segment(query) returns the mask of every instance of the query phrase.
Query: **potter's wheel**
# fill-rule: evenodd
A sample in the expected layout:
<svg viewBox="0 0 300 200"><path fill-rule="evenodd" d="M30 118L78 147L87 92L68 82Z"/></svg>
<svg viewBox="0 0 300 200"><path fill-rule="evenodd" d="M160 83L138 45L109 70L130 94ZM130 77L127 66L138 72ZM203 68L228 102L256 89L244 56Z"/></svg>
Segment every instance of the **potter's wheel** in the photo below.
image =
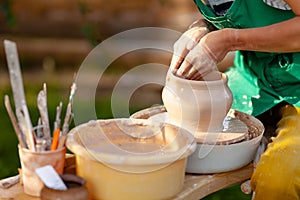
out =
<svg viewBox="0 0 300 200"><path fill-rule="evenodd" d="M193 134L198 144L230 144L238 142L244 140L248 132L248 130L247 125L238 119L233 118L230 116L226 116L223 123L223 130L216 132L196 132ZM182 127L180 124L170 119L168 114L167 112L163 112L154 115L148 118L148 119L152 121L159 122L169 123L177 126Z"/></svg>
<svg viewBox="0 0 300 200"><path fill-rule="evenodd" d="M198 144L196 149L194 153L188 157L186 172L191 173L209 174L216 173L224 172L237 169L246 165L252 161L254 157L258 147L263 135L264 130L264 126L259 120L252 116L235 110L230 110L227 115L229 120L229 124L242 125L243 128L245 123L248 129L245 133L244 138L238 140L222 143L223 142L211 144L206 143ZM146 119L153 118L157 115L161 113L166 113L166 110L164 106L157 106L142 110L133 114L131 117L134 118ZM241 128L237 128L236 132L240 132L243 134L245 129Z"/></svg>
<svg viewBox="0 0 300 200"><path fill-rule="evenodd" d="M225 118L223 122L223 130L219 132L209 132L211 133L203 132L197 132L193 134L198 144L213 144L226 145L240 142L252 139L254 137L260 134L260 133L255 126L251 126L251 122L248 115L234 110L230 110L228 114ZM152 120L158 122L169 123L178 126L182 126L169 118L164 106L159 106L146 109L145 109L133 114L131 117L134 118L139 118Z"/></svg>

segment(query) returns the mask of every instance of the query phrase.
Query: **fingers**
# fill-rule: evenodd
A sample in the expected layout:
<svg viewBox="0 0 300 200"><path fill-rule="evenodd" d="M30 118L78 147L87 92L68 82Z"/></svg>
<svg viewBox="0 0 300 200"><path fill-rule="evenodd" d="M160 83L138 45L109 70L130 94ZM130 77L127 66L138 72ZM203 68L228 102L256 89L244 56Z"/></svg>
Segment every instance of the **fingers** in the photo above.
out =
<svg viewBox="0 0 300 200"><path fill-rule="evenodd" d="M190 29L184 33L174 45L174 50L172 58L170 67L176 71L182 64L187 54L198 44L200 40L208 31L209 30L205 27L195 27L191 29Z"/></svg>
<svg viewBox="0 0 300 200"><path fill-rule="evenodd" d="M204 77L210 72L214 69L215 63L213 59L207 54L206 50L207 49L202 47L202 45L198 44L187 54L176 73L177 76L183 77L187 79L191 79L195 80L200 79Z"/></svg>
<svg viewBox="0 0 300 200"><path fill-rule="evenodd" d="M183 61L185 56L187 55L188 51L189 50L185 49L183 50L182 50L180 54L176 53L173 53L171 62L170 67L171 68L175 71L180 67Z"/></svg>
<svg viewBox="0 0 300 200"><path fill-rule="evenodd" d="M197 66L193 66L193 65L186 61L184 61L182 65L186 65L185 67L181 68L177 71L176 75L182 77L186 79L195 80L199 80L203 79L203 77L208 73L203 73L202 71L202 73L198 70ZM186 70L181 70L184 68Z"/></svg>
<svg viewBox="0 0 300 200"><path fill-rule="evenodd" d="M205 72L200 71L201 69L201 65L202 63L197 62L197 60L196 58L191 51L186 57L185 59L180 66L180 67L176 72L175 74L180 77L187 79L196 80L201 79L205 74Z"/></svg>
<svg viewBox="0 0 300 200"><path fill-rule="evenodd" d="M193 80L198 80L203 78L203 74L201 74L194 68L192 68L189 73L188 72L187 78Z"/></svg>
<svg viewBox="0 0 300 200"><path fill-rule="evenodd" d="M180 77L187 78L187 75L190 70L191 70L192 66L192 64L186 59L185 59L180 66L181 67L177 70L176 75Z"/></svg>
<svg viewBox="0 0 300 200"><path fill-rule="evenodd" d="M179 68L179 67L182 63L184 59L189 52L191 50L187 48L188 45L190 49L191 48L194 45L188 43L193 43L191 38L187 35L183 34L180 38L174 45L174 50L171 62L171 66L170 67L175 70Z"/></svg>

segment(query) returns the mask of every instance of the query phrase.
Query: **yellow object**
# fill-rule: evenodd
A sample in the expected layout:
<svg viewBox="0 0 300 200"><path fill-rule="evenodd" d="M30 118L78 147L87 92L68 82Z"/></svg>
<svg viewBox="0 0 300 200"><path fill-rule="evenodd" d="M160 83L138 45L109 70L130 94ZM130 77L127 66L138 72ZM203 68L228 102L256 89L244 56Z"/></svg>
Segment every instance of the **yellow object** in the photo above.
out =
<svg viewBox="0 0 300 200"><path fill-rule="evenodd" d="M120 199L129 200L135 200L142 199L140 200L168 199L181 191L183 187L186 163L186 159L181 159L174 162L167 166L149 166L152 167L156 167L158 170L151 171L146 173L129 173L119 170L120 166L107 165L100 162L96 161L76 155L76 168L78 176L84 177L87 182L87 187L89 190L92 199L99 199L116 200ZM139 166L135 166L138 171ZM117 170L113 168L117 168Z"/></svg>
<svg viewBox="0 0 300 200"><path fill-rule="evenodd" d="M161 124L139 119L113 119L109 120L99 120L80 125L76 127L68 133L67 146L76 155L76 173L87 181L87 187L92 199L113 200L137 200L141 199L146 200L169 199L181 191L183 187L187 157L196 149L196 143L193 136L185 130L169 124Z"/></svg>
<svg viewBox="0 0 300 200"><path fill-rule="evenodd" d="M300 109L292 106L286 106L282 108L282 119L278 122L277 135L269 145L265 153L261 157L256 169L251 179L251 186L255 192L254 200L293 200L300 199Z"/></svg>

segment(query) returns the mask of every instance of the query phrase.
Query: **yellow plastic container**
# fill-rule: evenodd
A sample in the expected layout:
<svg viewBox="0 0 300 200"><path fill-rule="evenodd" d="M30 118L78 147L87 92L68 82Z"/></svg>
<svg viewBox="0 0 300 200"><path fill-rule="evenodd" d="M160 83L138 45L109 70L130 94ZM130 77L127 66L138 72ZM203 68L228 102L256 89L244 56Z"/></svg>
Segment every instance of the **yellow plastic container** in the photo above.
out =
<svg viewBox="0 0 300 200"><path fill-rule="evenodd" d="M187 157L196 149L196 144L193 136L187 131L170 124L162 124L140 119L112 119L93 121L79 126L70 131L67 140L67 147L76 155L76 165L77 175L86 179L88 188L92 199L107 199L111 200L118 199L168 199L180 192L183 186Z"/></svg>

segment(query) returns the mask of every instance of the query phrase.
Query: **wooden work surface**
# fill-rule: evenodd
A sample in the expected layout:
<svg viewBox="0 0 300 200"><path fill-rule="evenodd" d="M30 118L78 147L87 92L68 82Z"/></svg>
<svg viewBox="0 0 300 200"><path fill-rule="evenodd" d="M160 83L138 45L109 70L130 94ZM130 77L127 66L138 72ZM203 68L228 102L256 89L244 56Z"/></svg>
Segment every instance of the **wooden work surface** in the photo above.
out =
<svg viewBox="0 0 300 200"><path fill-rule="evenodd" d="M254 165L250 164L242 168L234 171L222 173L208 175L192 174L186 174L184 184L183 190L172 199L176 200L198 200L204 197L217 191L225 188L234 184L241 183L246 180L250 178L253 172L253 166ZM29 200L38 200L41 198L34 197L24 194L22 186L19 183L7 189L0 189L0 199L6 199ZM68 156L66 160L66 166L65 171L71 172L74 167L75 160L73 156Z"/></svg>

